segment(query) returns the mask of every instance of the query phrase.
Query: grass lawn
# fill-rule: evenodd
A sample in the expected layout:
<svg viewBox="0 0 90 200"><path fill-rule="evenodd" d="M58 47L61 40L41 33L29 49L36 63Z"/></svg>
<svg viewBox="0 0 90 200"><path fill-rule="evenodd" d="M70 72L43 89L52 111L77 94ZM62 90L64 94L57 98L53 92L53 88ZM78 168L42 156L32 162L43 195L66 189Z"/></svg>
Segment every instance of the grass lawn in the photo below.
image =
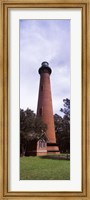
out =
<svg viewBox="0 0 90 200"><path fill-rule="evenodd" d="M45 158L41 158L37 156L35 157L29 156L31 157L21 157L20 160L20 180L69 180L70 178L70 161L68 160L57 160Z"/></svg>

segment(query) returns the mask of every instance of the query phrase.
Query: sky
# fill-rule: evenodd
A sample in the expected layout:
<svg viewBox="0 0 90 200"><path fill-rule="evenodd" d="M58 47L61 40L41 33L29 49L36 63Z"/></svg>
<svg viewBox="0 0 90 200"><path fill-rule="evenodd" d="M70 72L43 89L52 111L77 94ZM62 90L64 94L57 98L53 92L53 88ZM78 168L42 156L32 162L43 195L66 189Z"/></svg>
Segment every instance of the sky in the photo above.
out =
<svg viewBox="0 0 90 200"><path fill-rule="evenodd" d="M38 98L39 87L40 75L38 74L38 70L41 66L42 61L46 61L50 64L49 65L52 70L52 74L50 75L51 87L52 98L53 108L53 114L58 113L56 114L61 115L60 108L63 107L63 99L68 98L70 99L70 20L63 20L57 19L59 20L20 20L20 108L25 109L29 108L35 112L36 114L37 110L37 106Z"/></svg>

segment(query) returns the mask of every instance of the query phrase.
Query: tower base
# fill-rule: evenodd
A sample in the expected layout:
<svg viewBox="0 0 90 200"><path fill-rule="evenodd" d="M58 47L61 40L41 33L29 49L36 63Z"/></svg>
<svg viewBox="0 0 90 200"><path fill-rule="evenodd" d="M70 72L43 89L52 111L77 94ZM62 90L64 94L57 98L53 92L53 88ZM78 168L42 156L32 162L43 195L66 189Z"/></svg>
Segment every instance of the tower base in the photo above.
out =
<svg viewBox="0 0 90 200"><path fill-rule="evenodd" d="M55 143L42 143L44 142L41 143L42 145L40 145L40 140L39 142L38 140L37 149L36 155L39 156L48 155L52 154L53 156L53 154L58 155L60 154L59 148L57 144ZM44 144L45 145L43 145L43 144Z"/></svg>
<svg viewBox="0 0 90 200"><path fill-rule="evenodd" d="M60 154L60 153L59 149L58 144L54 143L47 143L47 154Z"/></svg>

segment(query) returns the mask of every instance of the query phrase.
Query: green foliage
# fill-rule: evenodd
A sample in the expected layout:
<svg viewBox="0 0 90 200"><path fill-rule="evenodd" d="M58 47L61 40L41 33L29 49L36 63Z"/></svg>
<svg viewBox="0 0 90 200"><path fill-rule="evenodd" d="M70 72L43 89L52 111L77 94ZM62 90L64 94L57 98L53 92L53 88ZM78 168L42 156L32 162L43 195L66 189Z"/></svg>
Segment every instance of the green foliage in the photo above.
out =
<svg viewBox="0 0 90 200"><path fill-rule="evenodd" d="M20 109L20 151L22 155L25 155L26 147L27 149L27 143L29 147L30 145L29 141L36 141L36 143L39 139L43 139L47 140L46 136L45 132L46 133L47 128L46 124L44 124L42 120L36 116L34 112L28 108L24 111L23 109ZM70 101L67 97L66 99L63 99L64 105L62 106L64 107L59 110L64 113L63 117L60 116L56 114L54 115L55 129L57 142L60 148L60 152L70 152Z"/></svg>
<svg viewBox="0 0 90 200"><path fill-rule="evenodd" d="M66 99L63 99L64 104L64 108L61 108L60 111L64 113L64 117L68 119L69 121L70 119L70 101L67 97Z"/></svg>
<svg viewBox="0 0 90 200"><path fill-rule="evenodd" d="M64 113L64 116L62 117L56 114L54 115L55 129L57 141L58 145L59 143L60 152L70 152L70 100L66 98L66 99L63 100L64 104L64 108L61 108L60 111Z"/></svg>
<svg viewBox="0 0 90 200"><path fill-rule="evenodd" d="M70 161L68 160L61 160L45 159L41 158L37 156L38 157L33 157L29 156L31 157L22 157L20 160L20 180L70 180Z"/></svg>
<svg viewBox="0 0 90 200"><path fill-rule="evenodd" d="M44 124L42 120L40 119L42 118L37 117L34 112L27 108L25 111L22 109L20 109L20 150L21 154L25 155L25 150L26 152L27 145L29 141L33 141L33 140L37 141L42 138L46 140L47 139L45 133L47 128L46 124Z"/></svg>

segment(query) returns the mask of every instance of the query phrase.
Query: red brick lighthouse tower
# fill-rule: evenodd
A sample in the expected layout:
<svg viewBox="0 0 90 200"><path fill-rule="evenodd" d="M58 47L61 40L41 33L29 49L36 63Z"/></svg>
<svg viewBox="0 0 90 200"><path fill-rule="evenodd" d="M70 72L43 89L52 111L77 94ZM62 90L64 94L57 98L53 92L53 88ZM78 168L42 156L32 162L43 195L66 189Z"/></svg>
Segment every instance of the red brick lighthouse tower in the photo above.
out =
<svg viewBox="0 0 90 200"><path fill-rule="evenodd" d="M53 112L52 101L51 92L50 79L50 75L52 71L50 67L49 66L48 62L44 61L39 69L40 79L39 94L38 101L37 112L37 116L41 117L43 121L43 122L47 124L47 129L46 136L48 140L47 145L43 145L40 140L40 143L41 147L40 148L39 144L38 142L38 146L37 153L38 151L37 155L50 153L55 154L59 153L59 151L58 147L56 143L55 131L54 124Z"/></svg>

